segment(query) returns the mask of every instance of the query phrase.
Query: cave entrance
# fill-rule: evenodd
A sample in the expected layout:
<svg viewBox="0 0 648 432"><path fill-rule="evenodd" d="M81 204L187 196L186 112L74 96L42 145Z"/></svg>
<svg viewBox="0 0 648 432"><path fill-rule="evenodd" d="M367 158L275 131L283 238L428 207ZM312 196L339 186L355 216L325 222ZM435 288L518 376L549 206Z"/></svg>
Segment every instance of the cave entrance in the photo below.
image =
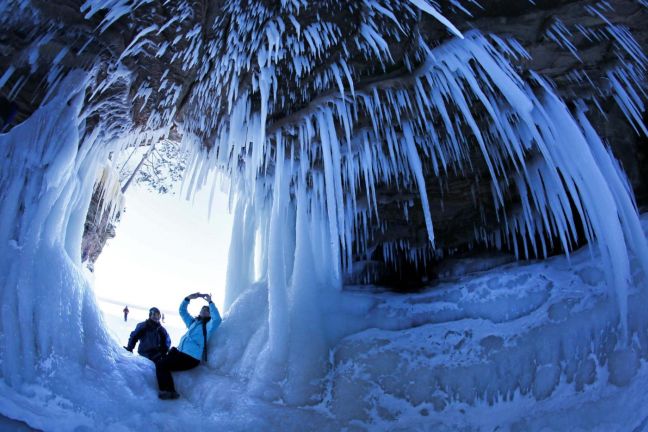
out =
<svg viewBox="0 0 648 432"><path fill-rule="evenodd" d="M115 229L115 236L107 241L94 265L95 292L99 307L103 313L105 323L113 337L122 345L126 344L129 335L137 323L147 319L149 307L158 307L164 315L164 324L175 346L186 329L178 314L178 305L187 294L195 292L211 293L217 306L222 311L232 219L228 209L228 196L217 187L210 202L211 191L199 190L191 200L186 200L176 184L172 190L161 193L142 184L134 184L125 192L123 210ZM198 301L190 303L189 312L197 315L202 302ZM128 320L124 321L123 310L126 305L129 309Z"/></svg>

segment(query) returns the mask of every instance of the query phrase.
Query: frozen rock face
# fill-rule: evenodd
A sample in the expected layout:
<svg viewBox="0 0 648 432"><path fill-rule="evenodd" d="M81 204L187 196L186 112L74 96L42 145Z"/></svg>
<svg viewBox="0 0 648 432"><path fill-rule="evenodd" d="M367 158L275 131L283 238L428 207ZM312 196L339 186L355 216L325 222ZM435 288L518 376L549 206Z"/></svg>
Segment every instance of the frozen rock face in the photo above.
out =
<svg viewBox="0 0 648 432"><path fill-rule="evenodd" d="M118 182L112 181L113 173L105 170L100 180L94 188L92 198L90 202L88 213L85 223L81 248L81 259L92 272L94 269L94 264L101 253L105 245L108 240L115 237L116 229L123 207L123 196Z"/></svg>
<svg viewBox="0 0 648 432"><path fill-rule="evenodd" d="M10 133L0 135L0 287L3 334L21 334L17 339L0 339L3 375L14 389L49 372L53 364L118 371L121 357L108 342L81 266L81 235L97 178L126 150L174 137L191 150L185 183L188 193L207 185L208 174L216 169L230 180L235 213L227 275L226 318L217 341L219 355L208 366L243 382L249 395L296 406L323 404L331 394L334 412L347 419L366 417L375 408L387 421L397 415L392 406L374 403L374 382L384 376L387 398L405 395L429 414L452 401L477 405L518 392L537 401L550 400L565 376L585 388L601 376L603 363L613 386L631 384L646 345L641 340L647 326L634 309L648 272L648 244L639 221L633 190L642 188L640 157L632 133L645 134L646 1L502 2L442 2L438 7L425 0L348 2L284 0L278 1L168 2L93 0L56 4L25 0L0 3L0 23L3 29L0 87L9 106L3 119ZM557 251L569 252L587 242L600 272L579 267L583 279L598 289L567 296L570 288L521 272L499 286L497 279L450 287L416 297L423 307L380 307L379 299L342 290L346 281L409 274L412 288L442 258L477 249L504 249L518 257L548 256ZM406 387L416 375L439 391L433 395ZM497 369L511 358L519 367L509 375ZM64 339L80 340L75 351L60 348ZM59 390L67 394L69 377L58 374ZM401 324L412 331L383 336ZM402 366L397 377L385 373L395 364ZM113 190L118 182L114 175L102 190ZM569 328L586 338L575 342ZM359 395L349 383L363 383Z"/></svg>
<svg viewBox="0 0 648 432"><path fill-rule="evenodd" d="M554 92L569 104L581 100L589 109L589 119L620 160L641 203L646 195L645 157L639 144L643 126L641 98L646 60L641 48L646 45L648 11L641 2L627 0L599 3L594 1L530 2L441 2L438 10L451 24L408 3L372 2L215 2L135 2L129 6L118 2L66 1L55 7L48 3L12 0L3 6L2 23L8 30L0 43L1 95L15 113L4 115L8 127L24 119L41 103L51 85L71 68L93 69L106 80L91 99L93 104L106 104L103 115L112 117L115 137L130 133L130 145L142 145L173 132L205 149L222 146L223 139L240 141L228 155L210 163L231 171L250 169L272 176L274 161L257 157L253 137L236 136L229 125L260 111L268 146L286 145L285 157L299 157L302 121L328 105L340 110L339 100L368 94L381 104L395 104L390 98L403 95L382 93L382 89L412 86L425 61L425 52L470 29L517 41L510 47L499 46L522 80L532 80L531 70L554 82ZM494 197L493 180L506 181L506 175L492 172L489 159L475 137L474 128L488 128L489 119L474 95L466 95L475 124L457 114L458 107L447 106L448 119L439 107L432 107L424 129L414 131L415 136L433 128L441 139L444 133L460 135L464 155L453 156L422 152L423 180L399 178L398 171L408 170L397 159L391 166L377 165L355 183L353 209L375 207L377 218L368 213L354 216L369 222L350 222L365 233L354 236L348 260L357 263L357 271L348 273L348 281L368 282L377 277L399 278L397 269L411 263L412 284L434 274L434 262L442 256L464 252L480 245L494 246L486 237L502 227L501 217L519 205L519 190L505 187L501 198ZM354 112L347 122L338 111L335 129L341 143L350 138L349 153L363 156L361 144L367 137L374 148L385 147L385 157L394 157L389 133L366 135L376 123L408 115L394 112L377 121L365 101L346 107ZM500 169L510 174L517 171L515 158L503 153ZM326 169L326 160L314 155L314 169ZM539 149L527 148L521 158L530 161ZM429 243L430 219L434 224L434 244ZM87 128L97 124L99 119L89 118ZM438 97L452 97L451 88ZM428 203L420 201L422 186ZM548 254L562 249L550 246ZM392 133L403 134L401 125ZM413 96L409 103L422 103Z"/></svg>

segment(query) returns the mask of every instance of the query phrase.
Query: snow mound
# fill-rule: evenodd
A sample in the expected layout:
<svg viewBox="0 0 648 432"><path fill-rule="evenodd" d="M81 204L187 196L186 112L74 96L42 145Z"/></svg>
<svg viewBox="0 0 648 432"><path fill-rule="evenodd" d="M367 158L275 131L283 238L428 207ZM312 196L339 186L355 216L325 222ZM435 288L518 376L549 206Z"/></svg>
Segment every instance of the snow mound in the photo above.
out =
<svg viewBox="0 0 648 432"><path fill-rule="evenodd" d="M606 285L605 274L599 259L593 260L584 248L572 256L570 262L563 256L528 264L507 264L479 274L466 276L415 295L372 294L371 306L366 311L368 318L375 326L345 337L336 346L333 352L327 404L340 421L358 422L390 431L395 426L417 428L422 424L436 425L429 430L454 430L464 427L492 430L498 427L513 430L629 430L644 424L648 416L647 397L641 388L648 384L648 319L643 306L648 300L648 281L634 261L633 288L629 297L629 322L632 342L628 347L622 343L619 315ZM641 219L644 230L648 233L648 214Z"/></svg>

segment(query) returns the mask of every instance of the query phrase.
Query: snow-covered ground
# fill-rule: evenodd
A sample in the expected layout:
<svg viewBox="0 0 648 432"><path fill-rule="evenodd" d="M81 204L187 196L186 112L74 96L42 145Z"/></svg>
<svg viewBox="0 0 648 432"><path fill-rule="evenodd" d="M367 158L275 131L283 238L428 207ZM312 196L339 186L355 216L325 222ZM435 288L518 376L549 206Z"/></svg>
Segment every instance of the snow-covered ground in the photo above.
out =
<svg viewBox="0 0 648 432"><path fill-rule="evenodd" d="M636 289L630 295L630 326L634 334L629 346L624 346L613 326L617 315L602 269L591 261L588 250L583 249L572 256L570 266L563 255L539 262L506 264L487 271L461 276L419 294L405 296L383 293L374 294L366 311L371 328L344 338L334 349L329 402L338 419L370 425L382 430L393 430L396 423L403 430L455 430L589 430L610 431L641 430L648 425L648 365L645 361L648 326L645 305L648 300L646 279L635 272ZM644 227L648 228L648 218L644 217Z"/></svg>
<svg viewBox="0 0 648 432"><path fill-rule="evenodd" d="M101 369L89 367L75 380L77 392L69 392L64 363L51 370L52 380L23 388L20 395L1 384L0 413L46 430L217 430L451 430L557 430L640 431L648 428L648 316L644 313L648 294L646 279L634 268L635 286L630 296L629 325L633 338L627 347L615 338L615 329L610 327L618 313L598 258L591 259L587 247L571 255L570 263L563 255L539 262L505 264L486 271L456 276L419 294L403 295L355 290L343 293L345 306L330 315L325 331L339 336L328 361L330 369L322 401L312 406L296 407L251 396L245 379L229 372L224 358L232 353L232 337L251 323L226 317L216 339L209 365L175 375L181 400L158 401L152 363L118 349L112 353L112 367ZM130 305L129 323L122 322L121 305L100 301L107 326L121 341L146 311ZM165 311L170 332L178 331L172 311ZM641 217L644 230L648 233L648 214ZM253 301L236 307L252 307Z"/></svg>

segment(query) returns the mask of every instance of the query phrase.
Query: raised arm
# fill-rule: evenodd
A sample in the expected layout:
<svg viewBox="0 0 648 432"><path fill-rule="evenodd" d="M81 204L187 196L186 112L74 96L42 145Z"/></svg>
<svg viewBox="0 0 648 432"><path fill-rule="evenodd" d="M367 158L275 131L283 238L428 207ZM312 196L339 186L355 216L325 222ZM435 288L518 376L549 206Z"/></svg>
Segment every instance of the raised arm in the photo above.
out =
<svg viewBox="0 0 648 432"><path fill-rule="evenodd" d="M182 302L179 309L179 313L183 321L187 327L188 328L190 327L193 322L193 319L188 312L187 308L190 301L190 297L186 297Z"/></svg>

